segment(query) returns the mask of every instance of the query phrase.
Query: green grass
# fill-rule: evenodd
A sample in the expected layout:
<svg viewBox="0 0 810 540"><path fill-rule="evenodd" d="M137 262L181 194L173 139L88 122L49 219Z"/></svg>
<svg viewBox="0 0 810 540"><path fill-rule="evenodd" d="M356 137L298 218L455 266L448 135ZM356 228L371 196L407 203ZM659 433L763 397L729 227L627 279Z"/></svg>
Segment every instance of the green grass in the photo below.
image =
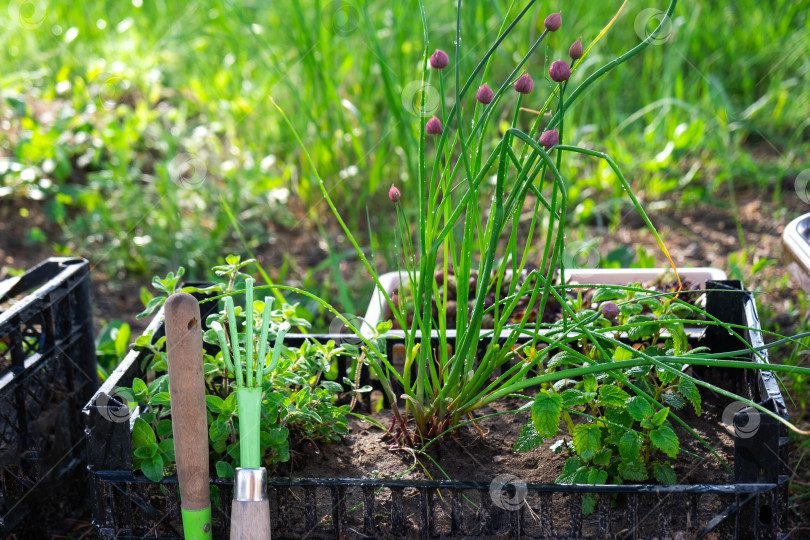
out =
<svg viewBox="0 0 810 540"><path fill-rule="evenodd" d="M42 197L49 218L62 226L63 236L50 239L34 231L30 239L99 258L109 273L157 274L183 264L194 274L209 266L213 255L256 248L267 241L266 222L296 226L302 218L285 207L287 192L302 198L305 224L313 226L326 209L312 173L267 97L272 96L289 114L325 180L333 198L355 231L363 230L367 209L375 232L373 249L381 261L391 261L394 223L384 192L395 181L409 200L417 170L418 117L407 111L412 101L408 84L419 79L422 31L415 3L290 1L243 3L207 0L196 2L12 2L0 41L0 111L6 120L0 135L0 151L20 169L0 173L0 191L16 201ZM807 149L810 100L807 96L810 40L807 6L789 1L681 2L667 37L607 75L567 113L568 140L609 153L631 180L641 199L689 203L699 200L725 202L729 189L747 183L766 190L776 201L789 195L772 186L810 165ZM497 87L540 32L545 15L563 6L563 27L541 47L527 65L537 89L522 105L540 109L550 61L567 56L568 45L581 35L586 47L619 8L622 2L539 2L496 53L486 82ZM594 161L572 156L563 172L571 181L570 205L582 222L600 210L612 216L618 186ZM495 37L504 19L526 5L496 1L467 3L462 13L462 74L469 72ZM600 65L636 45L657 19L644 24L647 5L630 2L572 79L574 86ZM451 2L426 6L431 48L454 49L455 12ZM219 197L234 210L248 245L239 241ZM527 128L535 116L524 111L518 123ZM333 244L331 269L341 248Z"/></svg>

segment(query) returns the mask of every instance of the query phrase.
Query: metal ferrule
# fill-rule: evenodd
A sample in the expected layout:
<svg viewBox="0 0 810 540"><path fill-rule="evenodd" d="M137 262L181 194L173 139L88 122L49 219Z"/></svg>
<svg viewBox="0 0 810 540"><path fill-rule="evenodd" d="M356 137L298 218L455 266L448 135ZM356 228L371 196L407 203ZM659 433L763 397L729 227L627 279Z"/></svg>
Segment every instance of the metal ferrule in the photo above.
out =
<svg viewBox="0 0 810 540"><path fill-rule="evenodd" d="M257 469L251 469L235 468L235 483L233 500L246 502L267 500L266 494L267 476L266 469L262 467Z"/></svg>

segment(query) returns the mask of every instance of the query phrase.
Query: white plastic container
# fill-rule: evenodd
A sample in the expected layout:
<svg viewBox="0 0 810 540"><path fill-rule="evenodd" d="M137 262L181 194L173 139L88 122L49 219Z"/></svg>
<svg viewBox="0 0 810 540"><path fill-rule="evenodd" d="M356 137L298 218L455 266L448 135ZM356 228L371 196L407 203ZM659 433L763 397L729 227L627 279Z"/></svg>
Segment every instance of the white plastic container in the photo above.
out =
<svg viewBox="0 0 810 540"><path fill-rule="evenodd" d="M566 282L574 284L613 285L624 285L637 282L643 283L652 281L663 274L672 272L672 268L635 269L624 268L620 269L586 269L566 270ZM706 281L727 279L726 273L720 269L708 267L678 268L678 273L682 281L688 281L694 284L698 284L703 288ZM383 310L386 300L379 290L375 290L369 303L362 325L362 332L366 335L371 335L379 322L384 321ZM397 290L401 274L407 280L407 273L390 272L381 275L378 280L389 296ZM388 335L393 336L404 336L404 330L391 330ZM447 329L447 338L455 337L455 330ZM433 336L438 335L438 331L433 330Z"/></svg>

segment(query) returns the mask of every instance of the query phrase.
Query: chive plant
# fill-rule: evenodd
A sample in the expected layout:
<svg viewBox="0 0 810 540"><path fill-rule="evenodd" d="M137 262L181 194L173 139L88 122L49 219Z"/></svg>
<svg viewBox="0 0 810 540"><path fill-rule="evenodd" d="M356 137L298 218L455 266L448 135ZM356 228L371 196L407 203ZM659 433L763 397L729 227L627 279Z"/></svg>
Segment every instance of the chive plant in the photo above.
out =
<svg viewBox="0 0 810 540"><path fill-rule="evenodd" d="M605 391L650 405L651 414L667 408L659 392L633 378L626 370L640 368L661 370L668 385L677 378L691 395L692 386L708 388L765 411L761 406L682 372L683 366L694 361L708 365L763 368L763 363L728 360L734 356L661 348L649 353L628 346L612 333L659 324L656 320L634 319L604 333L598 325L608 320L598 312L582 312L557 277L565 275L564 260L568 206L568 183L561 171L564 153L576 153L605 161L675 270L677 286L665 304L679 305L680 279L664 243L620 170L608 154L564 143L567 113L590 85L649 45L675 10L676 0L672 0L660 25L640 44L596 70L569 94L569 79L616 18L584 49L579 39L567 48L571 61L556 59L548 69L549 95L541 100L530 72L532 53L548 39L549 33L565 31L561 13L547 16L544 30L504 81L486 80L496 49L532 9L533 0L508 24L463 83L459 63L461 52L461 5L458 1L454 58L439 49L430 54L425 8L420 4L424 35L421 85L438 84L443 104L433 117L420 119L418 176L401 188L392 185L388 195L395 207L402 254L399 270L403 284L394 296L382 288L376 271L336 209L311 157L281 108L276 106L295 136L318 179L323 195L405 334L406 360L401 372L396 370L371 339L362 338L370 367L380 379L392 405L401 445L419 446L457 426L469 414L497 400L532 387L542 387L545 396L561 391L560 385L543 387L559 381L589 381L583 391L599 393L590 378L599 375L599 382L616 385L617 391ZM521 112L531 104L538 116L527 133L520 129ZM542 316L552 302L562 307L561 321L543 325ZM549 397L555 408L537 424L559 422L563 401ZM550 352L559 351L577 360L549 365ZM448 280L471 287L458 286L452 307L448 299ZM666 418L682 424L676 414L662 413L655 417L659 429ZM667 329L691 322L666 314ZM529 208L532 216L526 231L519 229L520 217ZM405 410L397 407L394 383L402 387ZM413 314L406 313L405 288L412 296ZM415 207L416 225L411 223L403 205ZM503 130L498 122L511 109L509 125ZM448 309L454 309L455 328L448 328ZM426 336L438 336L439 347L432 349ZM703 313L703 324L722 324ZM493 328L481 334L485 315ZM473 99L467 95L472 85L479 86ZM445 98L452 98L453 106L445 107ZM749 353L758 354L748 346L740 346ZM453 66L453 80L445 74ZM506 371L500 368L517 359ZM452 329L456 340L447 338ZM581 351L587 339L587 354Z"/></svg>

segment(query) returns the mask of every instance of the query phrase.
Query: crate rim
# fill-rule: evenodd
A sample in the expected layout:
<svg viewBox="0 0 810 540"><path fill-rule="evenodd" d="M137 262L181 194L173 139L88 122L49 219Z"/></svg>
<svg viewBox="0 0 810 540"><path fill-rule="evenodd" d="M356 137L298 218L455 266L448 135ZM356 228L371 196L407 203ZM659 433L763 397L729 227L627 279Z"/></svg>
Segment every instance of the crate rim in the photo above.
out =
<svg viewBox="0 0 810 540"><path fill-rule="evenodd" d="M15 278L8 278L15 281L5 294L11 294L17 285L22 282L26 275L31 275L35 272L50 264L57 264L62 267L60 271L52 277L47 279L32 289L26 290L26 295L7 309L0 312L0 328L14 317L22 314L34 303L42 300L43 295L62 285L65 280L74 274L89 271L89 260L79 257L49 257Z"/></svg>

